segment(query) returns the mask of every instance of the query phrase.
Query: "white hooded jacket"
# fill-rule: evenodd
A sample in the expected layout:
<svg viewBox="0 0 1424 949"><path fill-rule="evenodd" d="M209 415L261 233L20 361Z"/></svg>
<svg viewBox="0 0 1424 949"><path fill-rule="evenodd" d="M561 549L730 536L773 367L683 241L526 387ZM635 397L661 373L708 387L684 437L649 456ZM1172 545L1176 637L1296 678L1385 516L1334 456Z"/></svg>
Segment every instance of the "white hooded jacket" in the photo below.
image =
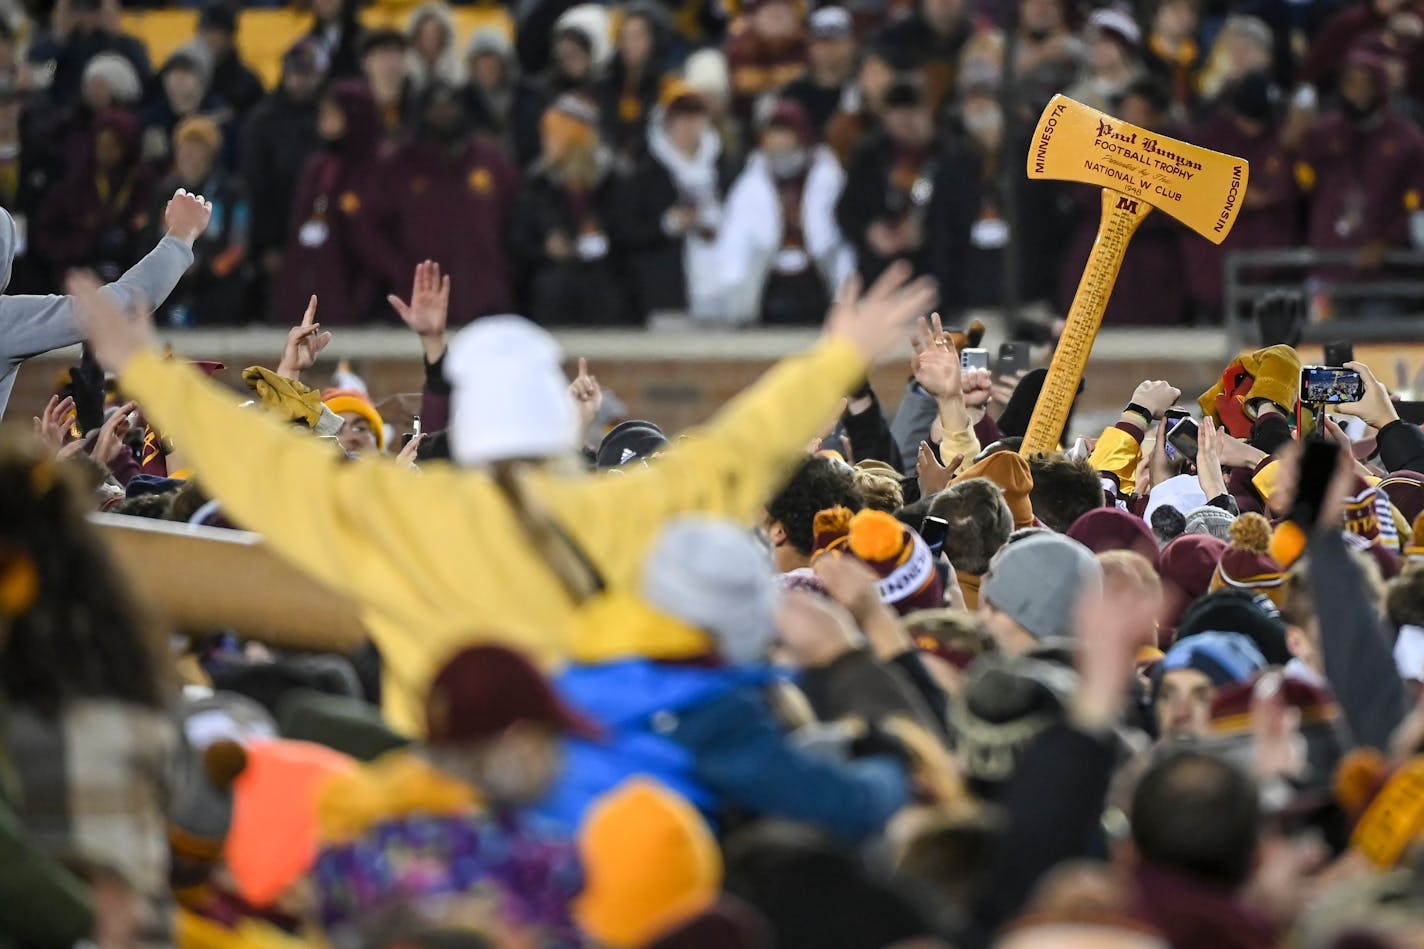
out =
<svg viewBox="0 0 1424 949"><path fill-rule="evenodd" d="M781 204L765 157L755 151L728 193L718 240L718 262L727 320L738 324L756 321L766 279L781 247L783 231ZM818 145L811 153L801 210L806 249L832 296L854 269L854 253L842 237L835 219L835 207L844 185L844 173L832 152Z"/></svg>

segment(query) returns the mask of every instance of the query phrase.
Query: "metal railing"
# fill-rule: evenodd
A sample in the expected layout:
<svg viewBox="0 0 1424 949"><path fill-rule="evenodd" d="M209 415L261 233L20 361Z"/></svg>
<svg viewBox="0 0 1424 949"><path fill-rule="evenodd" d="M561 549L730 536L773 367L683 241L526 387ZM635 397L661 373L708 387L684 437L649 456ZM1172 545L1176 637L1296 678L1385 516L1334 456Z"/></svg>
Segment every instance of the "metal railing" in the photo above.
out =
<svg viewBox="0 0 1424 949"><path fill-rule="evenodd" d="M1378 279L1333 280L1314 276L1312 271L1353 266L1357 253L1350 251L1319 251L1307 247L1264 250L1238 251L1227 254L1224 263L1224 306L1229 356L1258 341L1257 330L1251 319L1251 306L1260 298L1275 291L1307 292L1307 307L1311 307L1316 297L1349 303L1391 301L1401 304L1399 316L1352 316L1335 319L1308 319L1302 340L1316 342L1344 335L1341 328L1348 327L1348 337L1355 341L1401 341L1424 340L1424 250L1395 250L1385 253Z"/></svg>

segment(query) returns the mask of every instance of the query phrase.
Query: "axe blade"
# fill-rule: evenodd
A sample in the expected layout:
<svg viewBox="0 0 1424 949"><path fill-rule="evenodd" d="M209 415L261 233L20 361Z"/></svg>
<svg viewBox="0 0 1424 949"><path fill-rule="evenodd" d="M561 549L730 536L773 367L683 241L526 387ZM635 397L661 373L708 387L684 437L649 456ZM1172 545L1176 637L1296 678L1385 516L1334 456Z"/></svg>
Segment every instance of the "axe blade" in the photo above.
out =
<svg viewBox="0 0 1424 949"><path fill-rule="evenodd" d="M1026 157L1029 178L1073 181L1102 187L1136 198L1167 214L1218 245L1225 240L1238 218L1249 179L1249 164L1245 160L1168 137L1122 121L1060 94L1052 99L1042 114Z"/></svg>

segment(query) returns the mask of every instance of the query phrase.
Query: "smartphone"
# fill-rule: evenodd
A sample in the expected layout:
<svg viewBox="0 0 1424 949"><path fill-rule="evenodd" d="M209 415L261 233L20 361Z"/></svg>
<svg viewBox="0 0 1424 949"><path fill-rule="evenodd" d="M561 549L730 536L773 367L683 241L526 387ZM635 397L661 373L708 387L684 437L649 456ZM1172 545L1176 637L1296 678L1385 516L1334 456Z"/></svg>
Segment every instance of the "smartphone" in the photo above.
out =
<svg viewBox="0 0 1424 949"><path fill-rule="evenodd" d="M965 369L975 368L982 369L989 369L989 354L987 349L981 348L966 348L961 351L961 367Z"/></svg>
<svg viewBox="0 0 1424 949"><path fill-rule="evenodd" d="M1300 400L1308 404L1334 404L1359 402L1366 392L1363 380L1358 372L1338 366L1306 366L1301 369Z"/></svg>
<svg viewBox="0 0 1424 949"><path fill-rule="evenodd" d="M1347 340L1336 340L1324 343L1324 356L1326 364L1332 366L1343 366L1347 363L1354 361L1353 344Z"/></svg>
<svg viewBox="0 0 1424 949"><path fill-rule="evenodd" d="M1024 371L1030 369L1030 345L1026 342L1007 342L1000 345L994 373L996 377L1006 377L1013 378L1020 371Z"/></svg>
<svg viewBox="0 0 1424 949"><path fill-rule="evenodd" d="M920 525L919 534L931 551L937 555L941 552L946 538L948 525L945 519L933 516L925 516Z"/></svg>
<svg viewBox="0 0 1424 949"><path fill-rule="evenodd" d="M1180 420L1191 417L1186 409L1172 408L1164 411L1164 417L1167 423L1167 432L1171 430ZM1168 460L1174 462L1179 460L1180 456L1170 442L1164 440L1163 449Z"/></svg>
<svg viewBox="0 0 1424 949"><path fill-rule="evenodd" d="M1301 460L1295 502L1289 518L1306 530L1311 529L1316 522L1337 466L1337 459L1340 448L1332 439L1319 440L1313 439L1305 443Z"/></svg>
<svg viewBox="0 0 1424 949"><path fill-rule="evenodd" d="M1193 419L1188 417L1180 419L1169 431L1166 440L1168 446L1175 450L1178 455L1194 461L1197 455L1198 445L1198 423Z"/></svg>

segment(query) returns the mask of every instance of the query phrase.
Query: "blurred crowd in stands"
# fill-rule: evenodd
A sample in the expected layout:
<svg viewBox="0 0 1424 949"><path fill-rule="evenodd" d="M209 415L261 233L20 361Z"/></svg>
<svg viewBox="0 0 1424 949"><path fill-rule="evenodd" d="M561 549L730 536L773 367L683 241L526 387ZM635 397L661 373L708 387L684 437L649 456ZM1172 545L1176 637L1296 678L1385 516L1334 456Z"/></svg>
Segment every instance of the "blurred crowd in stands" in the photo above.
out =
<svg viewBox="0 0 1424 949"><path fill-rule="evenodd" d="M1248 159L1253 170L1240 221L1223 247L1199 239L1161 213L1148 219L1132 243L1108 321L1168 325L1221 319L1226 252L1291 246L1349 252L1349 263L1314 272L1335 281L1379 275L1388 251L1424 244L1424 112L1424 5L1407 0L1283 3L1264 0L1144 0L1134 8L1075 0L849 0L844 6L775 0L723 3L638 0L623 6L523 0L508 11L515 32L485 27L463 37L446 3L412 6L405 31L366 28L353 0L311 0L312 28L282 56L278 86L267 90L234 44L243 11L221 2L201 7L196 34L160 63L125 26L116 0L61 0L50 9L7 3L0 18L0 203L15 216L21 239L11 291L48 292L74 266L114 279L160 236L159 209L178 186L207 195L215 210L193 268L159 315L171 327L291 321L315 292L327 326L395 322L385 296L402 290L415 263L431 258L456 275L452 322L517 310L543 325L639 325L666 313L716 325L817 323L837 283L855 269L871 279L896 257L937 278L948 311L1037 303L1048 321L1067 306L1098 221L1093 188L1027 180L1019 169L1040 110L1059 91L1135 124Z"/></svg>

